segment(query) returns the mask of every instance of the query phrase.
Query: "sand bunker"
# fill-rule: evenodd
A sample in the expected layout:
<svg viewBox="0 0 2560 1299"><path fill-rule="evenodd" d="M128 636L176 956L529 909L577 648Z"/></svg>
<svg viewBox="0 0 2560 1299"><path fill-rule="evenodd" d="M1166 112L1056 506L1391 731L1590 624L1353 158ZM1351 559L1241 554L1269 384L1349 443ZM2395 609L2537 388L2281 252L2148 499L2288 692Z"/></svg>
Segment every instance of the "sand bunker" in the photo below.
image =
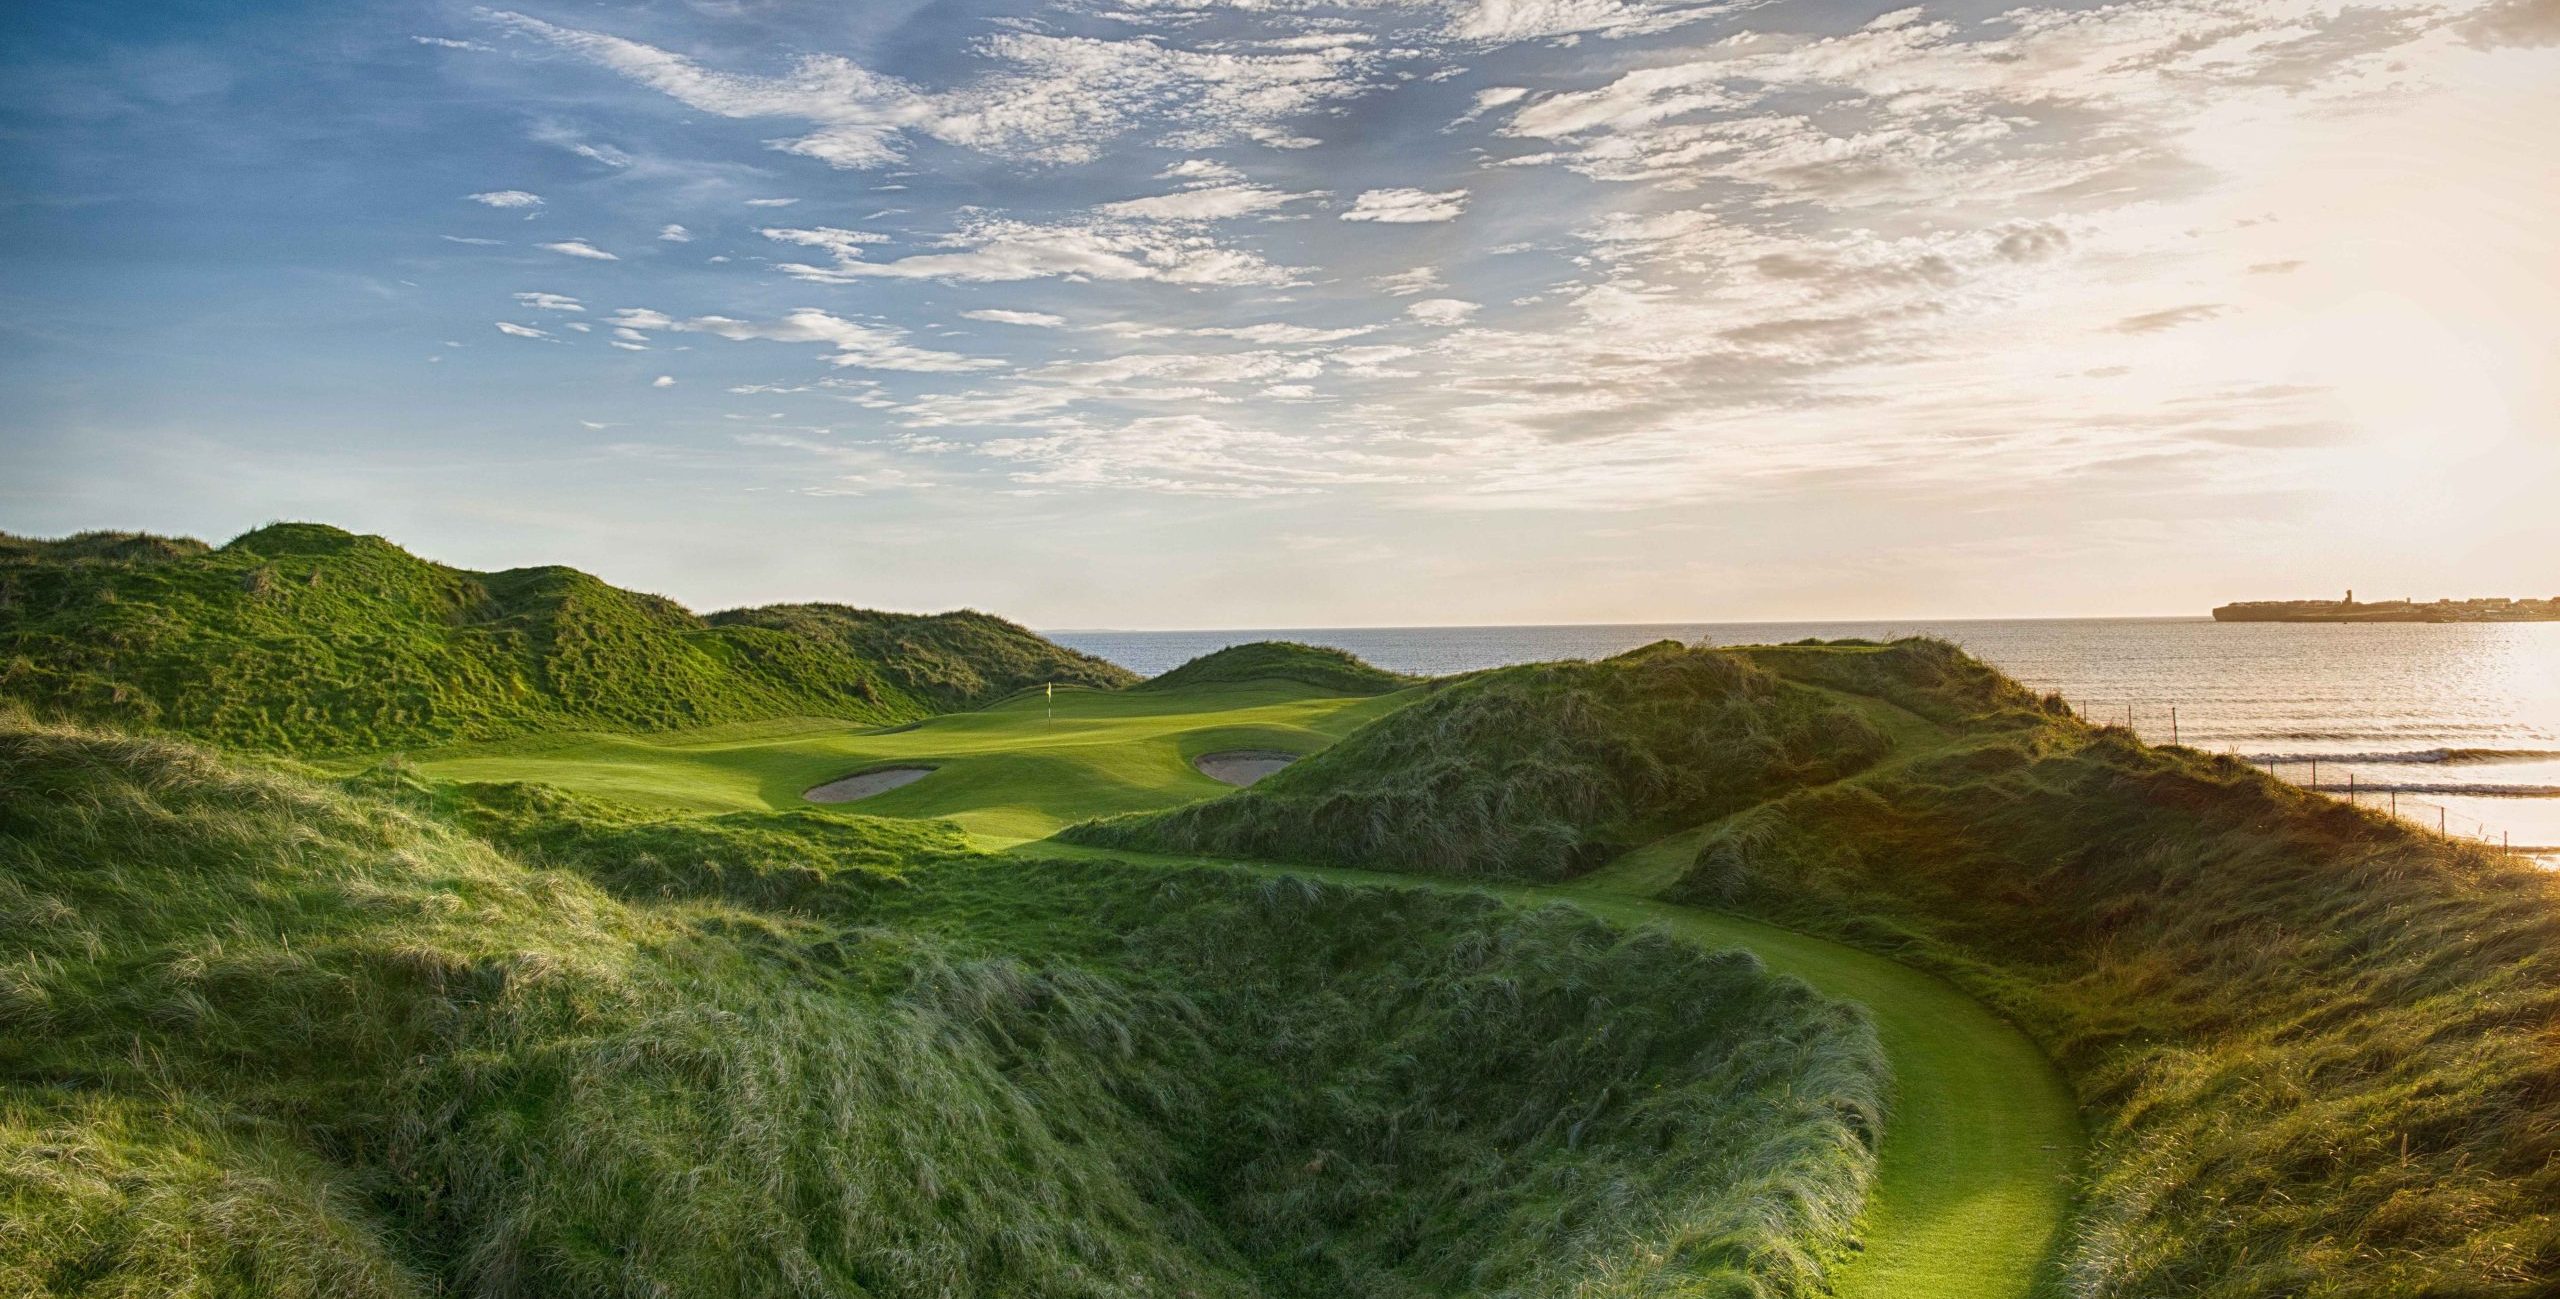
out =
<svg viewBox="0 0 2560 1299"><path fill-rule="evenodd" d="M1241 750L1205 754L1192 760L1195 769L1215 780L1237 787L1249 786L1295 762L1300 755L1274 751Z"/></svg>
<svg viewBox="0 0 2560 1299"><path fill-rule="evenodd" d="M877 769L848 776L808 789L802 797L813 803L845 803L870 797L909 785L931 773L935 768L916 766Z"/></svg>

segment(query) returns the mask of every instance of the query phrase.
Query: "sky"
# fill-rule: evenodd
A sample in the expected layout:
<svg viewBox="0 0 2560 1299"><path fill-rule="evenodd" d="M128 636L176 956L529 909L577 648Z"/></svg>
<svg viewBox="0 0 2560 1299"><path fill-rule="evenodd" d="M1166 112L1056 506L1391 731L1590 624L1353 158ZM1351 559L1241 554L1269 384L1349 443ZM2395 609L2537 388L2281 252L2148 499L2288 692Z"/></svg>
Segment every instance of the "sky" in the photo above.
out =
<svg viewBox="0 0 2560 1299"><path fill-rule="evenodd" d="M2133 0L2101 5L1573 0L561 0L47 4L0 14L0 531L134 529L223 539L277 518L330 521L469 568L562 562L705 609L804 598L910 610L976 606L1052 629L2168 615L2240 598L2560 593L2560 143L2560 0Z"/></svg>

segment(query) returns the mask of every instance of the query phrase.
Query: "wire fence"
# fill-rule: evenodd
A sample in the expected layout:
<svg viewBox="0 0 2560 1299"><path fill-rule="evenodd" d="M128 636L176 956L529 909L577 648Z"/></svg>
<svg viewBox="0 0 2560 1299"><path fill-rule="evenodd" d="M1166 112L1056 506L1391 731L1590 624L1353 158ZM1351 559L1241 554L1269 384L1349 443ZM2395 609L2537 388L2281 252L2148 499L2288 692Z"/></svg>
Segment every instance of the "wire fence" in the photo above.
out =
<svg viewBox="0 0 2560 1299"><path fill-rule="evenodd" d="M2442 835L2506 851L2547 866L2560 867L2560 845L2515 842L2515 829L2452 807L2426 794L2415 793L2365 779L2348 759L2310 756L2278 757L2241 754L2231 745L2223 751L2291 784L2391 816ZM2180 744L2196 730L2193 714L2182 717L2178 706L2170 704L2145 705L2127 702L2105 705L2073 704L2076 713L2089 725L2122 727L2148 743Z"/></svg>

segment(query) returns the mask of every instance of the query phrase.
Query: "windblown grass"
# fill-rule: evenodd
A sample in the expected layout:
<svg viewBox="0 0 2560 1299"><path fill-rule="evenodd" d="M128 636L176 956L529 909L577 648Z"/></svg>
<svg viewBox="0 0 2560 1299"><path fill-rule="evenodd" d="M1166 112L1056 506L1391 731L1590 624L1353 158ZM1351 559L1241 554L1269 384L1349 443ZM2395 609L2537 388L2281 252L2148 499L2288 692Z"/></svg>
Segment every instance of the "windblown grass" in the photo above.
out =
<svg viewBox="0 0 2560 1299"><path fill-rule="evenodd" d="M1070 842L1460 875L1552 880L1570 876L1668 829L1717 816L1798 784L1828 780L1873 762L1888 743L1861 715L1729 653L1662 642L1598 663L1537 664L1490 672L1447 686L1241 792L1175 810L1085 823L1063 832Z"/></svg>
<svg viewBox="0 0 2560 1299"><path fill-rule="evenodd" d="M2239 762L2087 728L2016 690L1949 689L1935 649L1761 657L1933 717L1975 719L1947 749L1825 788L1804 790L1729 818L1707 837L1671 898L1742 909L1935 966L2010 1012L2046 1043L2096 1121L2087 1204L2066 1265L2072 1294L2250 1299L2262 1296L2547 1296L2560 1284L2560 891L2548 874L2273 781Z"/></svg>
<svg viewBox="0 0 2560 1299"><path fill-rule="evenodd" d="M580 728L649 731L797 715L892 723L982 701L1040 681L1124 685L1131 674L983 614L889 615L829 606L779 606L702 618L663 598L620 589L571 568L546 567L477 574L418 559L386 541L312 524L273 524L221 546L120 534L93 534L52 542L7 537L0 547L0 696L90 719L186 734L233 745L311 753L367 751Z"/></svg>
<svg viewBox="0 0 2560 1299"><path fill-rule="evenodd" d="M1524 913L1469 896L1355 890L1237 874L956 856L934 829L810 813L679 821L527 789L424 791L383 773L342 788L238 766L185 744L0 719L0 1292L160 1295L697 1294L1216 1296L1375 1294L1811 1295L1854 1215L1878 1118L1882 1068L1864 1018L1758 966L1556 910ZM835 862L794 889L733 888L775 857ZM717 885L660 888L707 861Z"/></svg>

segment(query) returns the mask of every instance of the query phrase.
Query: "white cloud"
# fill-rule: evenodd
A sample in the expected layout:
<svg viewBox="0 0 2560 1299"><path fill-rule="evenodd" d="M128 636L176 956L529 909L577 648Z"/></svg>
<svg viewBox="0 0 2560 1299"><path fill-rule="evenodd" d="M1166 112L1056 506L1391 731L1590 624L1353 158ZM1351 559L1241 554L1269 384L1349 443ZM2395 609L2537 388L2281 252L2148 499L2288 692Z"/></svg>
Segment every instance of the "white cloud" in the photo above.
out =
<svg viewBox="0 0 2560 1299"><path fill-rule="evenodd" d="M795 197L768 197L745 200L745 206L761 208L777 208L791 206L801 201Z"/></svg>
<svg viewBox="0 0 2560 1299"><path fill-rule="evenodd" d="M1206 327L1194 329L1191 333L1201 336L1230 338L1259 345L1321 344L1341 341L1374 332L1374 327L1357 327L1322 329L1277 322L1268 322L1243 327Z"/></svg>
<svg viewBox="0 0 2560 1299"><path fill-rule="evenodd" d="M776 268L787 274L817 283L848 283L868 278L973 282L1004 282L1056 277L1073 280L1150 281L1189 286L1286 284L1292 273L1248 252L1222 247L1203 236L1175 233L1145 225L1040 225L1014 220L978 219L940 242L955 251L915 254L891 261L865 262L857 246L830 247L837 257L832 267L785 263ZM799 236L810 232L767 232L770 237ZM811 239L792 237L791 242L814 243Z"/></svg>
<svg viewBox="0 0 2560 1299"><path fill-rule="evenodd" d="M1228 184L1188 189L1168 194L1106 203L1097 210L1105 216L1150 221L1208 221L1234 218L1266 211L1317 195L1292 193L1246 184Z"/></svg>
<svg viewBox="0 0 2560 1299"><path fill-rule="evenodd" d="M534 207L542 205L544 201L539 195L519 190L500 190L475 193L467 196L471 200L495 208L505 209Z"/></svg>
<svg viewBox="0 0 2560 1299"><path fill-rule="evenodd" d="M1244 173L1231 165L1213 159L1189 159L1169 166L1156 174L1159 179L1171 179L1197 184L1218 184L1240 182L1245 179Z"/></svg>
<svg viewBox="0 0 2560 1299"><path fill-rule="evenodd" d="M1436 268L1426 266L1374 277L1370 282L1382 291L1395 296L1405 296L1446 287L1445 280Z"/></svg>
<svg viewBox="0 0 2560 1299"><path fill-rule="evenodd" d="M679 319L644 309L624 309L607 323L623 331L657 330L707 334L736 341L758 340L791 343L819 343L835 349L828 362L839 367L933 373L954 373L998 368L1002 362L912 346L903 331L890 326L855 322L815 308L800 308L772 321L752 321L713 315Z"/></svg>
<svg viewBox="0 0 2560 1299"><path fill-rule="evenodd" d="M964 311L960 313L963 318L978 321L1039 328L1058 328L1066 323L1063 317L1048 313L990 308Z"/></svg>
<svg viewBox="0 0 2560 1299"><path fill-rule="evenodd" d="M786 228L764 228L758 232L769 240L825 250L841 261L861 258L863 246L888 242L888 236L879 233L830 227L821 227L810 229Z"/></svg>
<svg viewBox="0 0 2560 1299"><path fill-rule="evenodd" d="M1452 298L1431 298L1414 302L1407 307L1406 314L1421 323L1434 326L1455 326L1464 323L1480 309L1480 304Z"/></svg>
<svg viewBox="0 0 2560 1299"><path fill-rule="evenodd" d="M502 246L504 241L493 239L477 237L458 236L446 234L439 237L453 243L475 246Z"/></svg>
<svg viewBox="0 0 2560 1299"><path fill-rule="evenodd" d="M409 39L418 44L432 47L481 52L495 52L493 48L483 43L467 40L421 35L414 35Z"/></svg>
<svg viewBox="0 0 2560 1299"><path fill-rule="evenodd" d="M682 224L670 223L661 227L657 237L663 241L680 243L690 242L694 237Z"/></svg>
<svg viewBox="0 0 2560 1299"><path fill-rule="evenodd" d="M498 331L509 336L532 339L546 339L552 337L546 331L539 328L504 321L494 322Z"/></svg>
<svg viewBox="0 0 2560 1299"><path fill-rule="evenodd" d="M1468 194L1466 189L1432 192L1411 188L1384 188L1365 191L1357 196L1352 207L1340 214L1342 220L1389 223L1427 223L1453 220L1464 211Z"/></svg>
<svg viewBox="0 0 2560 1299"><path fill-rule="evenodd" d="M1456 0L1448 25L1449 34L1462 39L1496 42L1513 42L1588 33L1619 37L1656 33L1724 13L1734 6L1718 0Z"/></svg>
<svg viewBox="0 0 2560 1299"><path fill-rule="evenodd" d="M804 55L787 76L767 77L710 71L685 56L634 41L503 11L482 14L490 23L567 50L699 110L727 117L795 119L812 129L770 146L841 168L874 168L898 161L910 132L986 153L1049 162L1083 162L1098 156L1104 143L1144 123L1187 148L1256 137L1287 145L1277 125L1360 88L1357 73L1371 57L1350 47L1259 54L1184 50L1149 40L1108 40L1005 30L979 39L970 50L991 69L976 81L939 93L869 69L837 55Z"/></svg>
<svg viewBox="0 0 2560 1299"><path fill-rule="evenodd" d="M545 310L569 312L582 312L586 310L577 298L546 292L518 292L513 295L516 301L524 306Z"/></svg>
<svg viewBox="0 0 2560 1299"><path fill-rule="evenodd" d="M545 243L538 245L542 249L565 255L592 260L615 261L619 259L616 255L594 247L583 240L573 239L559 242Z"/></svg>
<svg viewBox="0 0 2560 1299"><path fill-rule="evenodd" d="M650 386L657 388L667 388L675 386L677 382L672 375L661 374L652 380Z"/></svg>

